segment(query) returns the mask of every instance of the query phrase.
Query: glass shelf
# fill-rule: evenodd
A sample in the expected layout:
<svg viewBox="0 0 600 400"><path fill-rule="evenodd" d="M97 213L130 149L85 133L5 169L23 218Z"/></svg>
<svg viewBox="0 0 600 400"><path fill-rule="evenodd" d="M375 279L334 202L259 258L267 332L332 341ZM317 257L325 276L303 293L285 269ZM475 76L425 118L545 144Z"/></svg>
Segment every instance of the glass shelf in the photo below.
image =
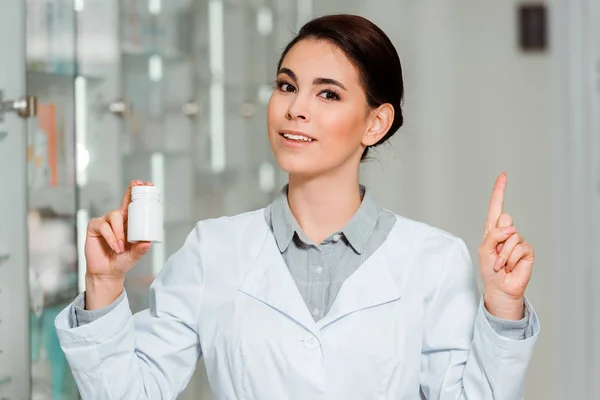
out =
<svg viewBox="0 0 600 400"><path fill-rule="evenodd" d="M73 74L60 73L33 69L28 69L27 74L28 84L29 88L40 88L51 86L74 86L74 81L77 75ZM88 84L91 85L97 84L102 82L102 79L94 76L84 76L86 79Z"/></svg>
<svg viewBox="0 0 600 400"><path fill-rule="evenodd" d="M148 150L138 150L127 152L122 153L122 159L145 159L154 155L155 154L159 154L167 158L189 157L191 153L187 150L172 150L156 149L156 151Z"/></svg>
<svg viewBox="0 0 600 400"><path fill-rule="evenodd" d="M66 186L64 187L59 186L55 187L43 188L35 189L31 189L29 195L29 209L49 209L59 215L74 215L76 202L75 195L75 188L72 186Z"/></svg>
<svg viewBox="0 0 600 400"><path fill-rule="evenodd" d="M121 49L121 55L125 61L130 61L137 62L142 61L146 63L150 57L156 56L160 56L164 62L171 63L183 62L188 60L188 57L176 51L171 52L158 50L154 51L151 49ZM147 66L147 63L142 66Z"/></svg>
<svg viewBox="0 0 600 400"><path fill-rule="evenodd" d="M75 186L60 186L34 189L30 190L29 199L29 209L49 209L58 215L69 216L74 216L76 212L76 196L79 192L79 208L88 209L95 205L107 204L112 200L110 192L102 184L95 183L82 188L77 191Z"/></svg>

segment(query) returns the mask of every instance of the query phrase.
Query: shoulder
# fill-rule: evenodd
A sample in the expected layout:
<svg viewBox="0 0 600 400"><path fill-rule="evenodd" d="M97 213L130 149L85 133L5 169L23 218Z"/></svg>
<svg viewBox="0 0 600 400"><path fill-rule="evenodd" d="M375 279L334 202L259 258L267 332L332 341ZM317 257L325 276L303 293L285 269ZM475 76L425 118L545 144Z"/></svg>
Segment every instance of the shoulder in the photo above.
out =
<svg viewBox="0 0 600 400"><path fill-rule="evenodd" d="M424 250L431 250L436 249L445 252L451 248L464 246L464 241L453 234L446 231L423 222L418 221L399 215L388 210L383 210L393 215L396 219L396 223L390 232L389 239L396 241L399 240L410 245L414 248L418 248Z"/></svg>
<svg viewBox="0 0 600 400"><path fill-rule="evenodd" d="M397 265L404 264L420 270L424 270L430 273L437 274L445 269L456 269L471 268L471 258L465 242L460 238L446 231L423 222L417 221L395 214L396 222L387 239L389 256L395 260Z"/></svg>
<svg viewBox="0 0 600 400"><path fill-rule="evenodd" d="M231 216L226 216L198 221L192 233L203 249L211 251L220 249L244 251L247 249L256 249L264 240L268 231L268 227L265 218L265 208L260 209Z"/></svg>
<svg viewBox="0 0 600 400"><path fill-rule="evenodd" d="M239 232L249 228L255 228L256 226L264 221L265 207L257 210L246 212L231 216L225 216L203 220L197 222L196 229L199 229L213 233L225 232L229 233L232 231Z"/></svg>
<svg viewBox="0 0 600 400"><path fill-rule="evenodd" d="M463 279L470 282L473 276L473 271L471 257L463 240L456 236L446 231L423 222L417 221L395 214L396 222L387 239L387 261L391 272L398 286L409 292L427 293L431 294L438 289L440 284L450 280Z"/></svg>

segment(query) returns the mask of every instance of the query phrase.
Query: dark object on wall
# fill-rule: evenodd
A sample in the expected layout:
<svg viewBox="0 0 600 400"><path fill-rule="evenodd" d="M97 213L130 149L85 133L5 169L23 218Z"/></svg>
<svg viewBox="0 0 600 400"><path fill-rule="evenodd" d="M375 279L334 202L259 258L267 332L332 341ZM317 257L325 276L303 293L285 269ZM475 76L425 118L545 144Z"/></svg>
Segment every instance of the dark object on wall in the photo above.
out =
<svg viewBox="0 0 600 400"><path fill-rule="evenodd" d="M535 52L546 51L548 47L547 7L543 4L521 4L518 9L518 28L520 48L524 51L531 52Z"/></svg>

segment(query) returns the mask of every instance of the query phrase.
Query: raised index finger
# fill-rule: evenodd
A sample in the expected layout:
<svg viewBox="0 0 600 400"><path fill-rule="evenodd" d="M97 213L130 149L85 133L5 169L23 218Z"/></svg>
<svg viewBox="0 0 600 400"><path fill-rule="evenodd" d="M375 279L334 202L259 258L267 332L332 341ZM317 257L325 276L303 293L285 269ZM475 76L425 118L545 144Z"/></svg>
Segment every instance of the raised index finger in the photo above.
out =
<svg viewBox="0 0 600 400"><path fill-rule="evenodd" d="M500 174L495 183L490 201L488 213L488 218L486 223L485 232L486 234L492 229L496 227L499 218L503 211L504 199L504 195L507 183L507 178L505 173Z"/></svg>

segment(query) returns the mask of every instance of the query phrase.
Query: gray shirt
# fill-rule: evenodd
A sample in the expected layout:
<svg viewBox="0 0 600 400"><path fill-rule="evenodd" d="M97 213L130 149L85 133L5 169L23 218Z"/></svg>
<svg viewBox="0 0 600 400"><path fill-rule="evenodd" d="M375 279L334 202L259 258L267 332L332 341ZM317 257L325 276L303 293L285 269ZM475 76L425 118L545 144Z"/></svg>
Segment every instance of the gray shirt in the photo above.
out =
<svg viewBox="0 0 600 400"><path fill-rule="evenodd" d="M312 242L303 232L292 213L287 200L287 184L269 207L265 208L265 218L274 236L280 251L300 293L315 321L324 317L331 307L343 283L386 239L396 220L395 214L379 208L368 192L361 186L363 199L359 208L352 218L340 231L331 233L320 245ZM506 321L493 316L484 309L485 315L493 329L500 335L517 340L528 338L533 335L528 314L520 321ZM112 304L99 310L85 311L85 294L80 295L75 301L71 318L71 326L76 327L92 322L114 309L124 298L124 293Z"/></svg>
<svg viewBox="0 0 600 400"><path fill-rule="evenodd" d="M361 186L362 203L354 215L341 230L332 233L319 244L315 243L305 235L291 212L287 199L287 186L282 189L281 193L265 211L265 217L287 266L314 320L318 321L328 313L344 282L384 242L396 221L395 215L378 207L370 195Z"/></svg>

